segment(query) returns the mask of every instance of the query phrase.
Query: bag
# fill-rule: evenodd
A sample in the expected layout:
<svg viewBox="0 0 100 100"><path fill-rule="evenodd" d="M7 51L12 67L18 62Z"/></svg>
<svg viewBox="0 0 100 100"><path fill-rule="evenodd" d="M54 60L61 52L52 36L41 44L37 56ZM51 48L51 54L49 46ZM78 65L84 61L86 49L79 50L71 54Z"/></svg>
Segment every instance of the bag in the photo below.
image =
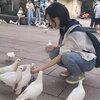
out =
<svg viewBox="0 0 100 100"><path fill-rule="evenodd" d="M74 28L70 33L72 33L74 31L79 31L86 32L86 33L91 40L93 45L95 49L97 58L96 59L96 63L95 67L97 68L100 67L100 43L98 39L92 34L93 33L84 28L80 26L78 26Z"/></svg>

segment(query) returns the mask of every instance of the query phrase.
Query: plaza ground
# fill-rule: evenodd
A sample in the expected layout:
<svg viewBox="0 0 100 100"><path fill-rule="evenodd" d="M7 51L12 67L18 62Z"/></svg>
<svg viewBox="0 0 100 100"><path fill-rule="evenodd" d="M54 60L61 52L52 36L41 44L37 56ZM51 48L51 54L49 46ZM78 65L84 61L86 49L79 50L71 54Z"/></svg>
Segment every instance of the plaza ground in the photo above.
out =
<svg viewBox="0 0 100 100"><path fill-rule="evenodd" d="M9 52L14 51L16 55L16 58L21 58L22 60L21 64L28 64L35 63L35 66L38 67L42 65L47 63L50 60L47 53L44 48L47 44L49 40L51 40L53 45L57 45L57 41L59 36L59 31L50 29L48 30L41 28L40 28L33 26L20 25L6 24L0 24L0 67L2 67L10 64L13 62L6 62L6 53ZM60 72L64 71L65 69L56 65L52 67L44 71L43 78L43 86L44 88L42 93L38 98L38 100L65 100L65 99L72 90L74 88L78 85L70 85L65 82L65 78L64 78L60 76ZM96 68L91 71L87 73L86 72L86 77L83 83L86 93L85 99L83 100L100 100L100 68ZM6 86L1 82L0 83L0 100L15 100L16 96L10 87ZM83 26L88 27L89 27L90 22L89 18L88 20L84 19L78 19ZM98 34L94 34L99 38L100 38ZM33 76L35 77L38 75L36 74Z"/></svg>

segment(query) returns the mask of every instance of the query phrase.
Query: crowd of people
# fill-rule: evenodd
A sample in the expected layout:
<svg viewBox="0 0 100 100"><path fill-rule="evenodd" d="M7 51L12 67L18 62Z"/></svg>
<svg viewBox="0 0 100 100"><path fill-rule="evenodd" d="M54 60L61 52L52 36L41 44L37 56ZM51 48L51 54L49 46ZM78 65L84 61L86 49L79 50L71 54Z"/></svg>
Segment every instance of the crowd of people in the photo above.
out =
<svg viewBox="0 0 100 100"><path fill-rule="evenodd" d="M52 4L53 2L57 2L57 0L34 0L34 2L30 0L27 0L26 6L27 14L27 19L28 17L27 23L30 27L31 26L33 22L33 16L35 16L35 25L38 26L43 24L46 25L46 24L45 20L42 19L43 15L45 18L45 12L46 8ZM90 26L91 28L95 28L99 34L100 32L100 2L98 0L94 0L93 13L92 11L91 17L91 21ZM18 24L20 24L20 19L24 17L25 17L22 7L19 7L18 14L17 12L18 20ZM89 16L89 14L87 15L88 14L84 14L83 17L85 17Z"/></svg>
<svg viewBox="0 0 100 100"><path fill-rule="evenodd" d="M35 25L41 25L42 22L43 24L42 19L41 15L42 16L45 16L45 9L54 2L58 1L56 0L34 0L34 2L30 1L32 0L27 0L26 6L27 14L27 19L28 17L27 23L30 27L31 26L33 18L33 16L37 17L35 19ZM17 12L18 20L18 24L20 24L20 19L24 17L25 17L22 7L19 7L18 14ZM41 13L42 11L42 15Z"/></svg>

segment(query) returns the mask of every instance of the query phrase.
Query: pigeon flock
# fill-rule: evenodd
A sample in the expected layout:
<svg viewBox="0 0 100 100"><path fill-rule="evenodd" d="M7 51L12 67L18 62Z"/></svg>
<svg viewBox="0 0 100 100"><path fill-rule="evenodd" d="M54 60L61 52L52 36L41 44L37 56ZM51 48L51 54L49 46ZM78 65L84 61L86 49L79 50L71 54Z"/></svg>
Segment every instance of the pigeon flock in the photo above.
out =
<svg viewBox="0 0 100 100"><path fill-rule="evenodd" d="M32 78L31 69L34 68L34 63L30 64L28 64L20 65L21 61L21 59L17 58L12 64L7 66L1 67L0 68L0 81L1 81L6 85L12 88L12 89L17 96L18 97L14 100L37 100L38 96L42 93L43 89L43 71L41 71L39 72L37 77L35 81L34 81L29 84L29 82L30 82ZM86 94L83 86L83 82L84 81L80 80L78 86L72 90L72 91L65 100L84 100L85 94ZM15 58L15 53L13 52L9 52L6 54L7 60L8 61L13 61ZM53 45L52 44L51 40L49 40L47 45L49 46ZM25 87L27 88L23 90L24 87Z"/></svg>
<svg viewBox="0 0 100 100"><path fill-rule="evenodd" d="M14 100L37 100L38 96L42 93L43 89L43 71L41 71L39 72L37 77L35 81L32 81L29 85L29 81L30 82L32 78L31 69L34 68L34 63L30 64L26 64L20 65L21 61L21 59L17 58L12 64L7 66L1 67L0 68L0 81L1 81L6 85L12 88L12 89L17 96L18 97ZM74 89L72 91L68 96L66 99L67 100L83 100L85 96L85 91L83 86L83 82L84 81L80 80L78 86ZM10 61L15 58L15 53L13 52L9 52L6 54L7 56L8 61ZM50 39L47 45L52 45L51 41ZM23 91L23 89L25 86L26 88Z"/></svg>
<svg viewBox="0 0 100 100"><path fill-rule="evenodd" d="M34 23L36 27L47 29L48 29L48 24L46 20L46 22L44 21L41 23L34 22L36 23ZM9 20L9 24L12 24L19 25L18 21L14 22L13 20ZM8 23L4 20L0 19L0 24L4 23Z"/></svg>
<svg viewBox="0 0 100 100"><path fill-rule="evenodd" d="M21 59L17 58L12 64L7 66L1 67L0 68L0 81L1 81L6 85L12 88L12 89L17 96L18 97L14 100L37 100L37 97L42 93L43 89L43 71L41 71L39 72L37 77L35 81L32 81L30 84L30 82L32 78L31 69L34 68L34 63L30 64L26 64L20 65L21 61ZM9 52L6 54L8 61L12 61L15 57L15 53L13 52ZM25 89L22 88L27 88Z"/></svg>

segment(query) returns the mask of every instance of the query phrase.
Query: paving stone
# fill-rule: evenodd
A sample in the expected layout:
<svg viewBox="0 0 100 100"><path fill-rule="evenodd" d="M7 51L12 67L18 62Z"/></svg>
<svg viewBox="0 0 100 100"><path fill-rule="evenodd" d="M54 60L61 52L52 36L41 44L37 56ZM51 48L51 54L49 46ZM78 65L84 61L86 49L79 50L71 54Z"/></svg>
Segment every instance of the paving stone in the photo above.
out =
<svg viewBox="0 0 100 100"><path fill-rule="evenodd" d="M7 86L1 82L0 83L0 100L15 100L15 96L16 97L14 93L11 88Z"/></svg>
<svg viewBox="0 0 100 100"><path fill-rule="evenodd" d="M97 75L100 75L100 68L95 68L91 71L89 72L95 74Z"/></svg>
<svg viewBox="0 0 100 100"><path fill-rule="evenodd" d="M24 63L29 64L34 63L35 65L33 66L38 67L44 64L45 63L35 60L27 59L23 59L22 62L22 64L26 64Z"/></svg>
<svg viewBox="0 0 100 100"><path fill-rule="evenodd" d="M69 83L59 96L60 97L64 99L66 99L69 94L70 94L73 89L77 87L77 84L73 85L69 85Z"/></svg>
<svg viewBox="0 0 100 100"><path fill-rule="evenodd" d="M86 94L85 99L83 100L100 100L100 89L94 88L87 86L83 87L85 88Z"/></svg>
<svg viewBox="0 0 100 100"><path fill-rule="evenodd" d="M47 44L49 40L51 40L53 45L57 45L57 42L59 37L59 33L58 29L57 31L49 29L48 31L44 29L31 26L29 27L26 25L18 25L4 24L0 24L0 67L11 64L13 62L5 62L7 52L14 51L16 55L16 58L19 58L18 57L22 59L22 63L20 64L32 63L32 62L36 64L35 66L38 67L45 64L50 61L49 56L49 55L44 49ZM65 99L69 94L77 85L70 85L65 82L65 78L59 76L60 72L64 71L65 69L56 65L52 67L45 70L44 72L43 83L44 89L42 93L39 97L38 100L65 100ZM88 73L86 73L86 78L84 81L84 87L86 91L86 96L84 100L100 100L100 77L99 79L100 72L100 68L96 68L98 69L94 69ZM7 86L6 86L0 82L0 100L15 100L15 95L12 91L12 89ZM89 21L91 20L85 20L79 19L79 21L83 24L85 24L82 26L88 26L89 28ZM33 74L34 78L38 77L37 76L37 72L36 74ZM98 34L95 34L99 39L100 37ZM34 80L33 78L32 81ZM5 28L6 26L6 30Z"/></svg>
<svg viewBox="0 0 100 100"><path fill-rule="evenodd" d="M53 76L64 79L65 81L65 77L60 76L61 71L62 72L67 70L66 69L60 66L56 65L58 67L53 71L49 74L49 75Z"/></svg>
<svg viewBox="0 0 100 100"><path fill-rule="evenodd" d="M100 88L100 80L99 75L94 74L90 73L86 73L85 77L86 77L84 81L84 85L85 84L92 87L96 88Z"/></svg>
<svg viewBox="0 0 100 100"><path fill-rule="evenodd" d="M58 98L54 96L44 93L42 93L38 98L38 100L65 100L61 98Z"/></svg>
<svg viewBox="0 0 100 100"><path fill-rule="evenodd" d="M17 54L17 56L24 58L32 59L34 60L45 61L43 60L48 59L48 57L46 57L41 54L42 55L37 55L36 53L34 54L28 52L23 51L15 53Z"/></svg>
<svg viewBox="0 0 100 100"><path fill-rule="evenodd" d="M66 86L67 85L64 80L54 77L46 75L44 75L44 83L43 81L44 85L44 92L54 96L59 96L60 94Z"/></svg>
<svg viewBox="0 0 100 100"><path fill-rule="evenodd" d="M58 66L56 65L53 66L45 70L44 71L45 74L48 74L53 72Z"/></svg>

